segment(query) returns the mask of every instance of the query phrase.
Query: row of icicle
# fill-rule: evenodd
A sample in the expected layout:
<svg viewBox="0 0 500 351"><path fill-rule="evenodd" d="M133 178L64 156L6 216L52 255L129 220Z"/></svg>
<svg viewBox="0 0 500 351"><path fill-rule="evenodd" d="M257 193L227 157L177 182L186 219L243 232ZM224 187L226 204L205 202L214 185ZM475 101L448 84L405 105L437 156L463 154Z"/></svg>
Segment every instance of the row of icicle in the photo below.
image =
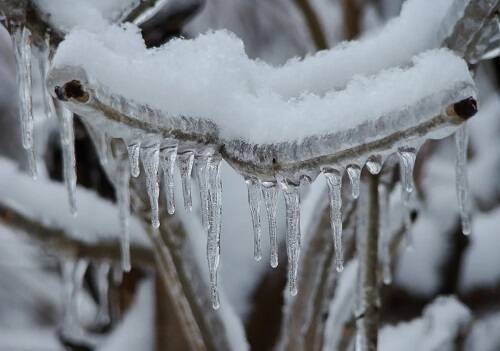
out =
<svg viewBox="0 0 500 351"><path fill-rule="evenodd" d="M146 178L147 193L150 201L152 226L158 228L160 224L158 209L159 188L158 175L163 172L167 212L172 215L175 211L174 192L174 172L176 163L181 174L184 206L188 212L192 207L190 176L194 168L200 192L202 226L207 233L207 257L209 269L209 281L213 308L219 308L217 288L217 270L219 265L222 203L222 184L220 174L221 155L215 153L209 154L188 150L178 153L178 142L171 139L164 141L148 139L147 143L136 140L127 143L128 162L118 164L118 176L114 183L117 194L121 230L122 268L126 271L130 270L129 235L130 198L129 189L130 175L137 178L140 173L139 159L141 160ZM249 203L254 235L254 256L257 261L261 259L262 208L266 212L269 230L270 246L270 264L274 269L278 264L278 244L276 218L278 190L282 190L286 206L286 241L289 269L289 289L292 296L297 293L298 263L301 243L300 224L300 185L289 182L286 178L278 177L277 181L261 181L251 178L246 179ZM31 56L31 34L28 28L19 26L14 29L13 37L17 67L20 107L19 111L22 131L22 143L27 152L32 175L36 176L36 158L33 145L33 126ZM76 215L76 181L73 118L72 113L60 104L56 106L42 83L47 115L58 115L63 153L64 175L71 213ZM338 169L326 167L322 169L329 191L331 222L337 272L343 270L342 231L342 203L341 188L343 172ZM465 125L455 133L457 152L456 175L457 194L464 235L471 233L469 196L466 173L467 135ZM413 170L417 149L408 147L398 149L401 171L402 197L408 244L411 244L410 225L410 197L413 190ZM389 195L387 187L381 183L380 189L381 209L382 260L385 283L390 283L390 263L388 223ZM350 165L345 170L350 180L352 198L359 197L361 168L357 165ZM379 173L382 167L382 157L371 156L366 163L367 169L373 174ZM40 66L43 82L48 69L49 54L49 44L42 54ZM104 136L99 139L98 149L108 142Z"/></svg>

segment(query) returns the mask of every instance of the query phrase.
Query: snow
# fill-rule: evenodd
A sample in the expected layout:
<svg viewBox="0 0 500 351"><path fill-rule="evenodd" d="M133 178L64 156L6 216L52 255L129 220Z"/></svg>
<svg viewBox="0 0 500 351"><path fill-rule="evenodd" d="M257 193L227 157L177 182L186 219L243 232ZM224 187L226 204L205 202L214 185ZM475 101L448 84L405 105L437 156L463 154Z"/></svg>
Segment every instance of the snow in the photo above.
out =
<svg viewBox="0 0 500 351"><path fill-rule="evenodd" d="M51 227L64 229L67 235L73 239L87 243L110 242L116 241L120 237L119 230L119 221L118 210L112 203L97 196L94 192L78 187L76 193L79 205L79 216L73 217L70 213L65 190L60 183L42 179L35 181L16 168L13 162L0 158L0 197L4 204L28 217L46 224ZM132 219L130 223L131 242L136 245L146 247L150 245L138 219Z"/></svg>
<svg viewBox="0 0 500 351"><path fill-rule="evenodd" d="M471 315L468 309L454 297L439 297L431 304L426 307L421 318L415 319L409 322L402 322L395 326L386 326L381 329L379 336L379 347L381 351L405 350L426 351L440 350L443 351L451 351L455 350L455 339L460 331L466 328L471 319Z"/></svg>
<svg viewBox="0 0 500 351"><path fill-rule="evenodd" d="M497 312L493 312L480 319L475 321L465 343L465 350L482 351L498 351L500 344L500 336L497 331L500 330L500 314Z"/></svg>
<svg viewBox="0 0 500 351"><path fill-rule="evenodd" d="M303 139L307 137L355 127L361 123L411 106L423 99L461 84L473 84L466 63L445 49L432 51L413 57L411 67L387 69L374 76L356 76L341 91L330 91L322 96L313 91L288 97L272 82L277 73L288 68L289 74L277 75L281 85L288 86L297 80L304 81L304 67L292 62L280 68L275 68L258 61L249 60L245 53L243 43L228 31L209 32L192 40L172 40L159 49L147 50L136 27L128 25L121 28L114 26L99 34L80 30L72 31L60 46L54 58L53 67L61 69L68 66L83 68L89 77L91 86L98 86L133 101L161 111L163 115L196 117L216 122L222 139L241 139L255 143L270 143ZM313 58L306 58L303 62L309 62Z"/></svg>
<svg viewBox="0 0 500 351"><path fill-rule="evenodd" d="M465 292L468 292L475 288L481 288L494 286L500 283L500 257L498 253L500 249L499 231L500 215L500 209L497 209L492 212L486 214L480 213L476 214L473 220L472 233L470 237L470 243L466 251L462 263L461 272L460 289Z"/></svg>

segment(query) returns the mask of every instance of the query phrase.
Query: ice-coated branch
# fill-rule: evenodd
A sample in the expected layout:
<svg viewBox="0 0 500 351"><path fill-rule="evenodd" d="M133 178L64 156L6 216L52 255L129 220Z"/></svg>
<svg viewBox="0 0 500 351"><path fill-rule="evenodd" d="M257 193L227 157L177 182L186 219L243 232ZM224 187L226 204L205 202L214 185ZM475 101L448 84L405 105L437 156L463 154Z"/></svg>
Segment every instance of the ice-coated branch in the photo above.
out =
<svg viewBox="0 0 500 351"><path fill-rule="evenodd" d="M110 240L106 242L99 242L93 243L80 240L76 237L67 233L67 230L59 227L53 222L45 221L38 221L25 215L17 210L0 202L0 222L9 227L22 231L29 238L41 244L42 246L59 255L70 257L80 257L97 261L104 260L119 262L120 258L119 240ZM134 264L143 267L154 267L154 261L151 255L151 251L148 247L132 245L131 249ZM111 237L113 235L105 234Z"/></svg>

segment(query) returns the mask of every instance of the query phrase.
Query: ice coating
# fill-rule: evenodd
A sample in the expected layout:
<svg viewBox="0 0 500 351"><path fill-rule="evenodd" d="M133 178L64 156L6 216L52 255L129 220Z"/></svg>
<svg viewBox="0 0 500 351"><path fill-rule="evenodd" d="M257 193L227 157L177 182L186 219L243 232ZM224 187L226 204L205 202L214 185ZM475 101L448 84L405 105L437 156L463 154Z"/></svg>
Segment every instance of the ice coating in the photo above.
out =
<svg viewBox="0 0 500 351"><path fill-rule="evenodd" d="M277 230L276 218L277 206L277 202L278 188L275 182L262 182L261 185L262 196L267 215L269 232L270 246L271 253L270 256L270 264L272 268L276 268L278 265L278 253Z"/></svg>
<svg viewBox="0 0 500 351"><path fill-rule="evenodd" d="M191 211L192 209L191 181L191 175L193 167L194 161L194 151L187 151L182 153L178 154L177 161L181 176L182 185L184 202L184 206L187 211Z"/></svg>
<svg viewBox="0 0 500 351"><path fill-rule="evenodd" d="M260 261L262 257L261 238L262 234L261 217L261 191L259 182L253 179L246 179L245 181L247 186L248 196L248 202L250 210L254 237L254 258L256 261Z"/></svg>
<svg viewBox="0 0 500 351"><path fill-rule="evenodd" d="M467 127L464 123L456 132L454 137L455 141L457 155L456 164L456 189L463 234L467 235L471 233L470 204L470 194L467 175L467 158L468 138Z"/></svg>
<svg viewBox="0 0 500 351"><path fill-rule="evenodd" d="M141 158L146 178L146 186L151 208L151 223L154 228L158 228L160 226L159 217L158 201L159 195L158 172L159 168L159 152L160 142L154 142L150 145L142 147L141 154Z"/></svg>
<svg viewBox="0 0 500 351"><path fill-rule="evenodd" d="M161 146L160 151L160 162L163 173L164 178L164 189L166 200L167 208L167 212L172 215L175 211L175 197L174 199L175 187L174 174L177 155L177 149L178 145L176 140L169 140Z"/></svg>
<svg viewBox="0 0 500 351"><path fill-rule="evenodd" d="M333 236L335 252L336 271L341 272L344 266L342 240L342 201L341 194L342 176L339 171L332 169L324 169L323 173L326 179L329 190L330 216L330 222Z"/></svg>

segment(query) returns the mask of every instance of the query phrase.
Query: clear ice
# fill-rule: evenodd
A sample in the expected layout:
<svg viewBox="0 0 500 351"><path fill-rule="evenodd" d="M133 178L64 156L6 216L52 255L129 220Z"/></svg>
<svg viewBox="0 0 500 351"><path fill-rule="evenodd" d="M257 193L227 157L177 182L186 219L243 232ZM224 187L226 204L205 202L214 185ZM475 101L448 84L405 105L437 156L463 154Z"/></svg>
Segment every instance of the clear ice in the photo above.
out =
<svg viewBox="0 0 500 351"><path fill-rule="evenodd" d="M191 181L191 175L194 162L194 151L187 151L182 153L178 154L178 166L180 171L183 191L184 206L187 211L191 211L192 209Z"/></svg>
<svg viewBox="0 0 500 351"><path fill-rule="evenodd" d="M384 284L388 285L392 282L391 263L390 250L390 246L389 207L389 192L386 184L382 183L378 184L379 200L379 230L381 241L381 259L383 274L383 280Z"/></svg>
<svg viewBox="0 0 500 351"><path fill-rule="evenodd" d="M463 234L467 235L471 234L470 203L469 188L467 174L467 160L468 136L466 122L456 131L455 136L454 134L457 155L456 160L456 190L459 208Z"/></svg>
<svg viewBox="0 0 500 351"><path fill-rule="evenodd" d="M347 171L351 186L351 190L352 196L355 200L359 197L360 191L360 180L361 170L359 166L355 165L350 165L347 167Z"/></svg>
<svg viewBox="0 0 500 351"><path fill-rule="evenodd" d="M134 141L127 145L131 174L134 177L138 177L140 174L139 158L140 154L141 144L139 141Z"/></svg>
<svg viewBox="0 0 500 351"><path fill-rule="evenodd" d="M65 183L68 195L69 205L71 214L76 215L77 211L76 200L76 166L74 142L73 113L67 109L62 104L58 104L58 110L57 108L61 139L61 143L63 159L63 170Z"/></svg>
<svg viewBox="0 0 500 351"><path fill-rule="evenodd" d="M29 29L24 26L17 26L14 31L13 35L13 39L17 70L17 79L19 95L19 113L21 122L22 144L23 148L27 150L28 161L31 174L35 178L37 173L36 164L36 158L34 152L33 133L34 125L34 121L32 103L32 73L31 68L32 56L31 47L32 35Z"/></svg>
<svg viewBox="0 0 500 351"><path fill-rule="evenodd" d="M382 168L382 157L378 155L373 155L375 156L370 156L366 162L366 166L369 172L374 175L379 174Z"/></svg>
<svg viewBox="0 0 500 351"><path fill-rule="evenodd" d="M41 77L41 82L42 96L44 103L44 111L47 118L56 118L56 114L54 102L52 97L49 92L47 88L46 82L50 65L50 33L46 33L45 38L45 44L41 50L41 54L39 60L39 66Z"/></svg>
<svg viewBox="0 0 500 351"><path fill-rule="evenodd" d="M208 228L208 215L209 211L208 194L208 187L209 183L208 174L208 167L209 155L195 155L195 168L197 181L200 193L200 203L202 224L203 228L207 230Z"/></svg>
<svg viewBox="0 0 500 351"><path fill-rule="evenodd" d="M285 180L279 182L282 189L285 201L286 211L286 240L288 263L288 281L290 294L294 297L297 293L297 285L298 263L300 252L300 187L297 185L291 184Z"/></svg>
<svg viewBox="0 0 500 351"><path fill-rule="evenodd" d="M159 142L154 142L147 146L143 146L140 153L143 166L146 177L146 182L147 192L149 197L151 210L151 223L154 229L160 226L158 209L159 187L158 180L159 158L159 149L160 145Z"/></svg>
<svg viewBox="0 0 500 351"><path fill-rule="evenodd" d="M407 147L405 148L400 148L398 151L400 170L402 203L403 219L405 224L406 234L406 243L408 247L412 247L413 241L411 231L411 206L410 202L412 193L414 188L413 179L413 173L416 156L416 149Z"/></svg>
<svg viewBox="0 0 500 351"><path fill-rule="evenodd" d="M343 269L343 258L342 235L342 200L341 195L342 175L339 171L332 169L327 169L323 171L329 190L330 215L331 227L334 241L336 269L340 273Z"/></svg>
<svg viewBox="0 0 500 351"><path fill-rule="evenodd" d="M252 223L254 239L254 258L256 261L260 261L262 257L261 238L262 233L261 220L261 195L260 186L257 180L246 178L245 182L247 186L248 196L248 203L249 205Z"/></svg>
<svg viewBox="0 0 500 351"><path fill-rule="evenodd" d="M222 184L220 174L220 166L222 158L217 154L209 157L207 168L208 170L208 226L207 249L207 256L209 271L209 280L212 304L214 309L218 309L220 305L217 287L217 274L220 258L220 242L221 228L222 206Z"/></svg>
<svg viewBox="0 0 500 351"><path fill-rule="evenodd" d="M177 141L169 141L161 145L160 154L160 163L162 168L164 180L164 190L166 199L167 207L167 212L170 214L174 214L175 210L175 199L174 195L175 189L174 173L175 169L175 165L177 154Z"/></svg>
<svg viewBox="0 0 500 351"><path fill-rule="evenodd" d="M117 178L115 186L119 213L119 219L121 234L121 264L122 270L127 272L131 270L130 255L130 234L129 230L130 210L130 191L129 187L130 175L130 169L128 159L124 157L118 161L117 170Z"/></svg>
<svg viewBox="0 0 500 351"><path fill-rule="evenodd" d="M270 255L270 264L272 268L276 268L278 265L278 253L277 230L276 218L277 206L277 201L278 189L275 182L262 182L261 185L262 195L267 215L269 229L270 247L271 254Z"/></svg>

